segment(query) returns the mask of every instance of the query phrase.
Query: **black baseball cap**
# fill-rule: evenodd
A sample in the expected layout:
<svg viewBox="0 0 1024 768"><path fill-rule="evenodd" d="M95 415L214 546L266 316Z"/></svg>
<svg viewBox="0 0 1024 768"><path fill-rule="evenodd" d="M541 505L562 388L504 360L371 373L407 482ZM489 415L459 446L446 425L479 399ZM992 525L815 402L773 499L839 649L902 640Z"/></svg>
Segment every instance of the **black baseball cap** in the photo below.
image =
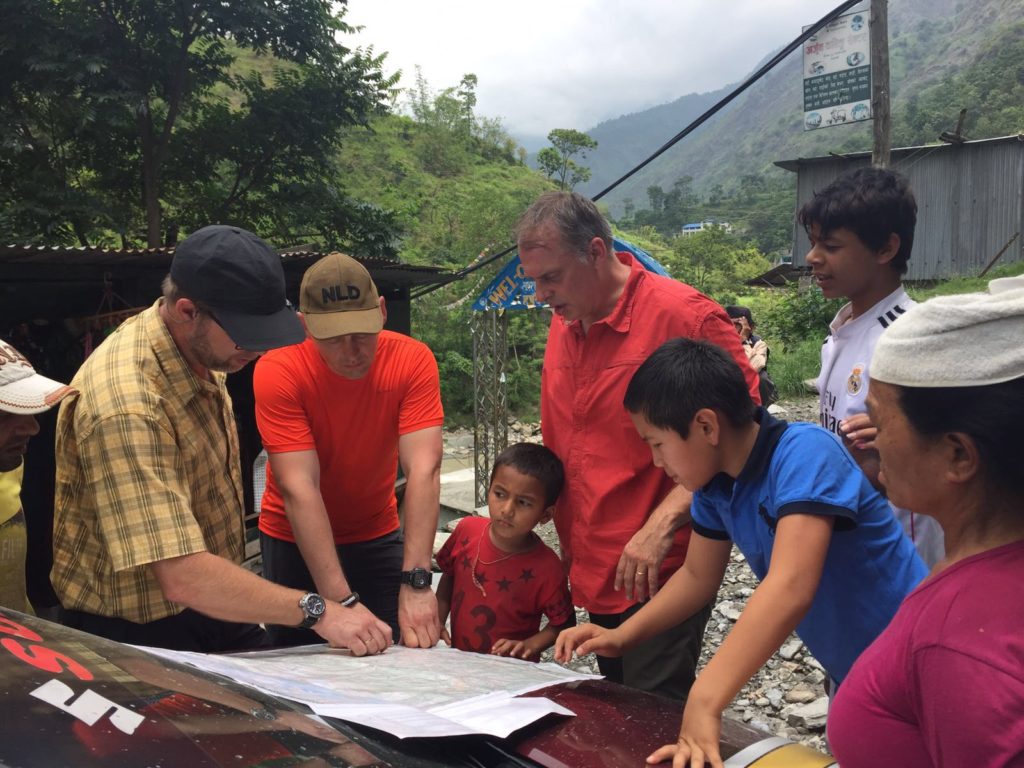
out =
<svg viewBox="0 0 1024 768"><path fill-rule="evenodd" d="M196 231L176 246L170 270L170 277L183 295L205 305L215 313L215 319L239 347L252 350L267 350L302 342L305 338L305 331L294 310L287 300L285 278L280 256L264 241L249 231L229 225L211 225Z"/></svg>

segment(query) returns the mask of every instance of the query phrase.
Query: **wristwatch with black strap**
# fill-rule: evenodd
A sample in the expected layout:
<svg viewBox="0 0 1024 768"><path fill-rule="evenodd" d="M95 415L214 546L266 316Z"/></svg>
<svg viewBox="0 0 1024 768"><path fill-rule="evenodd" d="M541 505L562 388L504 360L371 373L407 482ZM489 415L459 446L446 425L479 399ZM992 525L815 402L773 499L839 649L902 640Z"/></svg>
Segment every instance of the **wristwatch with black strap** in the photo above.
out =
<svg viewBox="0 0 1024 768"><path fill-rule="evenodd" d="M308 592L301 597L298 604L304 615L303 619L297 627L305 630L311 628L317 624L324 614L326 610L326 602L323 597L313 592Z"/></svg>
<svg viewBox="0 0 1024 768"><path fill-rule="evenodd" d="M432 575L429 570L419 567L415 567L410 570L402 571L399 583L409 585L414 589L419 590L430 588L432 581Z"/></svg>

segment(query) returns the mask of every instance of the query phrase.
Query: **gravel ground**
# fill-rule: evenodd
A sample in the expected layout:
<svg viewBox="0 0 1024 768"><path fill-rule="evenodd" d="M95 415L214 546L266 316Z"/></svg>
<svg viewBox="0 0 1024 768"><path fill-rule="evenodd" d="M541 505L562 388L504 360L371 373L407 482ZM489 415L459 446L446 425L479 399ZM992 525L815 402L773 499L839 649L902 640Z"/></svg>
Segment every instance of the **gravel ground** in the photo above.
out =
<svg viewBox="0 0 1024 768"><path fill-rule="evenodd" d="M727 716L825 752L824 725L828 702L824 687L825 675L821 667L810 655L794 634L745 686L726 712ZM757 584L757 580L747 565L742 554L734 549L711 619L706 630L701 661L702 667L714 653L738 617ZM780 401L778 416L789 421L817 421L817 397L811 397ZM514 424L510 440L539 440L539 430L532 424ZM570 663L571 668L597 673L596 657L589 655ZM557 551L557 537L551 523L537 528L543 539ZM586 611L577 610L579 622L587 621ZM547 651L545 660L551 661L551 652Z"/></svg>

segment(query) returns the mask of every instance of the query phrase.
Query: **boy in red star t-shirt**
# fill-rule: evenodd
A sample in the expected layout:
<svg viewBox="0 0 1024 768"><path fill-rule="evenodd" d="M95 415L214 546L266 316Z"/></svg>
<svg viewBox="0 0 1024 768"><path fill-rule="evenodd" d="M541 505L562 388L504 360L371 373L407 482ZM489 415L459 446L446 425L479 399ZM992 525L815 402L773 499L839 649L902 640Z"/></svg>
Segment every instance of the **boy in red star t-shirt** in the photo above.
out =
<svg viewBox="0 0 1024 768"><path fill-rule="evenodd" d="M441 637L456 649L534 660L554 643L560 630L575 624L575 615L569 594L566 575L559 556L541 541L532 528L551 519L551 512L565 481L561 461L548 449L538 444L521 443L510 446L497 457L492 473L488 495L489 518L464 517L436 557L443 574L436 592L441 623L451 612L451 631L444 630ZM540 629L542 615L547 617L548 625Z"/></svg>

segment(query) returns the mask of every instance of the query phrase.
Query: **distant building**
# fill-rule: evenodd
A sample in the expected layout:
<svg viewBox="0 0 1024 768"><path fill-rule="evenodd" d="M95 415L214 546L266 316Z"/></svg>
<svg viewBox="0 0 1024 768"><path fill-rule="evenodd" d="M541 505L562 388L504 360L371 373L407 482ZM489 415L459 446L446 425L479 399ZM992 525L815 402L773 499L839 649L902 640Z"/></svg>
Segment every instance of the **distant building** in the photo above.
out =
<svg viewBox="0 0 1024 768"><path fill-rule="evenodd" d="M733 226L727 222L717 222L713 220L705 220L700 222L684 224L680 230L680 234L686 236L695 234L699 232L715 228L723 229L726 233L733 233Z"/></svg>
<svg viewBox="0 0 1024 768"><path fill-rule="evenodd" d="M892 149L890 167L909 178L917 201L918 213L913 249L906 276L907 280L929 280L978 275L1002 250L997 266L1024 259L1024 134L983 140ZM775 162L778 167L797 173L797 209L844 171L870 165L870 152ZM804 267L809 245L806 234L798 223L794 223L793 267Z"/></svg>

